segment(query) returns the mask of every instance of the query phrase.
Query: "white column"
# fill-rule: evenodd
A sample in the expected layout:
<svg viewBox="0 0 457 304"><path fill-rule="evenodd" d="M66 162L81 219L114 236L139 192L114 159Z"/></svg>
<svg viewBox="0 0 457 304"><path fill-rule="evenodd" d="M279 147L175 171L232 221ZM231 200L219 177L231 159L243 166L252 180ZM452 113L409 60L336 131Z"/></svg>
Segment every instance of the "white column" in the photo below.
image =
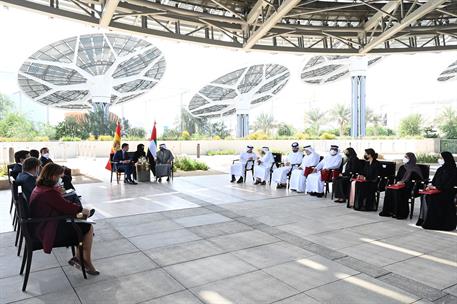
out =
<svg viewBox="0 0 457 304"><path fill-rule="evenodd" d="M355 138L358 137L362 137L366 135L366 77L368 65L368 61L366 57L358 56L350 58L350 68L352 91L352 101L351 105L352 109L352 115L351 136Z"/></svg>

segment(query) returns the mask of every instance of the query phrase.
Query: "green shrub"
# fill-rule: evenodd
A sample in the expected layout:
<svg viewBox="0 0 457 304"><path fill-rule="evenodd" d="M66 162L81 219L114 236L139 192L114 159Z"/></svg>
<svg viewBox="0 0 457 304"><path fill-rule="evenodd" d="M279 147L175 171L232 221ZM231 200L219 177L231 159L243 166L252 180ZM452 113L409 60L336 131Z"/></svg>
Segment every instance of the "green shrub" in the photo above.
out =
<svg viewBox="0 0 457 304"><path fill-rule="evenodd" d="M327 140L331 139L335 139L336 137L336 135L331 133L325 132L321 134L319 138L322 139Z"/></svg>
<svg viewBox="0 0 457 304"><path fill-rule="evenodd" d="M191 138L191 136L189 132L187 131L183 131L181 134L179 139L182 140L190 140Z"/></svg>
<svg viewBox="0 0 457 304"><path fill-rule="evenodd" d="M107 135L100 135L98 138L99 141L113 141L113 136Z"/></svg>
<svg viewBox="0 0 457 304"><path fill-rule="evenodd" d="M294 133L294 129L292 126L285 123L280 123L278 126L277 135L280 136L290 136Z"/></svg>
<svg viewBox="0 0 457 304"><path fill-rule="evenodd" d="M7 166L5 163L4 165L0 165L0 177L5 176L7 176L8 172L7 174Z"/></svg>
<svg viewBox="0 0 457 304"><path fill-rule="evenodd" d="M264 132L262 131L259 131L252 133L247 136L246 138L250 140L265 140L269 139L268 135Z"/></svg>
<svg viewBox="0 0 457 304"><path fill-rule="evenodd" d="M420 153L416 155L417 161L419 163L437 163L438 161L439 156L436 154L428 154Z"/></svg>
<svg viewBox="0 0 457 304"><path fill-rule="evenodd" d="M236 153L236 151L232 149L227 149L225 150L209 150L207 153L208 156L223 155L235 155Z"/></svg>
<svg viewBox="0 0 457 304"><path fill-rule="evenodd" d="M50 140L48 136L35 136L32 141L37 142L45 142Z"/></svg>
<svg viewBox="0 0 457 304"><path fill-rule="evenodd" d="M295 133L294 136L296 139L301 140L305 140L310 138L309 134L301 132L297 132L299 133Z"/></svg>
<svg viewBox="0 0 457 304"><path fill-rule="evenodd" d="M404 137L407 136L417 136L421 135L422 131L423 117L419 114L411 114L404 118L400 121L399 130L400 136Z"/></svg>
<svg viewBox="0 0 457 304"><path fill-rule="evenodd" d="M179 157L175 159L174 164L174 169L173 167L174 172L178 169L185 171L189 171L202 170L206 171L210 168L204 163L187 157Z"/></svg>
<svg viewBox="0 0 457 304"><path fill-rule="evenodd" d="M81 138L77 137L74 137L66 136L61 138L60 137L60 141L68 142L75 141L81 141Z"/></svg>

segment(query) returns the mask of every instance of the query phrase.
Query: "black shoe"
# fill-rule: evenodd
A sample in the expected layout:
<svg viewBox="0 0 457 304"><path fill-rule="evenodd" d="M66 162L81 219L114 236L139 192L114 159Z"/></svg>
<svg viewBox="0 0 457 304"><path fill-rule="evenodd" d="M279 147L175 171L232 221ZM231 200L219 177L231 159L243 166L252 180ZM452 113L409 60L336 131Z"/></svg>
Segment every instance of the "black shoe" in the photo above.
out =
<svg viewBox="0 0 457 304"><path fill-rule="evenodd" d="M261 183L260 181L256 180L254 183L254 185L257 185Z"/></svg>
<svg viewBox="0 0 457 304"><path fill-rule="evenodd" d="M95 209L91 209L88 217L92 217L94 215L95 211Z"/></svg>
<svg viewBox="0 0 457 304"><path fill-rule="evenodd" d="M233 174L232 177L230 181L232 183L234 183L236 180L235 176Z"/></svg>
<svg viewBox="0 0 457 304"><path fill-rule="evenodd" d="M316 193L315 196L319 198L322 198L324 195L324 193Z"/></svg>
<svg viewBox="0 0 457 304"><path fill-rule="evenodd" d="M131 179L130 180L130 184L135 185L139 184L138 183Z"/></svg>
<svg viewBox="0 0 457 304"><path fill-rule="evenodd" d="M264 182L261 182L261 185L266 185L266 181L262 181Z"/></svg>
<svg viewBox="0 0 457 304"><path fill-rule="evenodd" d="M243 183L243 177L240 177L237 182L239 184Z"/></svg>
<svg viewBox="0 0 457 304"><path fill-rule="evenodd" d="M171 181L170 180L170 179L171 178L167 177L167 182Z"/></svg>
<svg viewBox="0 0 457 304"><path fill-rule="evenodd" d="M159 177L158 182L160 182L161 184L162 180L161 177L160 179Z"/></svg>

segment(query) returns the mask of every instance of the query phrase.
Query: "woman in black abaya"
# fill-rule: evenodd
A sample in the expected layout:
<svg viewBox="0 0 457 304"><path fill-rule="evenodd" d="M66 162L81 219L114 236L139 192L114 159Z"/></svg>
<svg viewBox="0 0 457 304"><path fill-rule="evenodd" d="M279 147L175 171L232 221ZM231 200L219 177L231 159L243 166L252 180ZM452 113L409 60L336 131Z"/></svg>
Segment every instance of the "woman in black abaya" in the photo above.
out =
<svg viewBox="0 0 457 304"><path fill-rule="evenodd" d="M355 182L355 195L353 209L360 211L377 211L376 198L376 193L379 181L378 177L380 173L380 164L377 159L379 155L372 149L370 148L365 150L364 159L367 161L362 172L358 177L359 181ZM350 207L350 204L347 205Z"/></svg>
<svg viewBox="0 0 457 304"><path fill-rule="evenodd" d="M386 188L383 208L379 215L382 216L391 216L398 219L406 219L409 214L409 204L408 202L409 196L414 186L413 180L423 180L422 172L417 164L415 153L407 152L403 160L403 164L398 170L396 178L396 185L403 188Z"/></svg>
<svg viewBox="0 0 457 304"><path fill-rule="evenodd" d="M357 154L353 148L349 147L350 148L345 149L344 153L347 158L347 162L346 162L344 171L341 176L336 177L333 181L333 190L335 194L335 202L342 203L346 201L349 197L350 183L350 179L356 174L360 173L362 170L362 164L361 160L357 156Z"/></svg>
<svg viewBox="0 0 457 304"><path fill-rule="evenodd" d="M436 172L430 185L425 190L439 190L439 193L427 195L423 195L421 198L421 208L417 226L421 226L425 229L452 231L456 229L456 223L457 221L455 199L456 191L454 187L457 186L457 171L456 164L452 155L450 152L441 152L442 159L438 160L442 165Z"/></svg>

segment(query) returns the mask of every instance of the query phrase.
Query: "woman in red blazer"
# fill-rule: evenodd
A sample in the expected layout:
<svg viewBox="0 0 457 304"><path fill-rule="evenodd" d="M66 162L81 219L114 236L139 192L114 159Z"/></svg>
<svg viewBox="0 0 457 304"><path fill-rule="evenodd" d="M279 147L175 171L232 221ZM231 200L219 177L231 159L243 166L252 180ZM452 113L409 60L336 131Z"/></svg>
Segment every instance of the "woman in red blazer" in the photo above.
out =
<svg viewBox="0 0 457 304"><path fill-rule="evenodd" d="M53 163L48 163L42 170L37 180L36 186L30 197L30 211L32 217L49 217L66 215L79 218L89 216L90 211L65 199L62 194L62 189L60 185L61 178L64 174L64 169L60 166ZM36 237L42 242L44 252L49 254L52 250L53 244L70 239L77 239L77 234L71 223L63 221L50 221L39 223L35 228ZM91 256L91 250L93 238L93 229L92 225L84 223L78 223L83 235L83 254L84 262L88 273L94 275L99 275L92 263ZM79 253L68 262L72 265L78 266L80 253Z"/></svg>

